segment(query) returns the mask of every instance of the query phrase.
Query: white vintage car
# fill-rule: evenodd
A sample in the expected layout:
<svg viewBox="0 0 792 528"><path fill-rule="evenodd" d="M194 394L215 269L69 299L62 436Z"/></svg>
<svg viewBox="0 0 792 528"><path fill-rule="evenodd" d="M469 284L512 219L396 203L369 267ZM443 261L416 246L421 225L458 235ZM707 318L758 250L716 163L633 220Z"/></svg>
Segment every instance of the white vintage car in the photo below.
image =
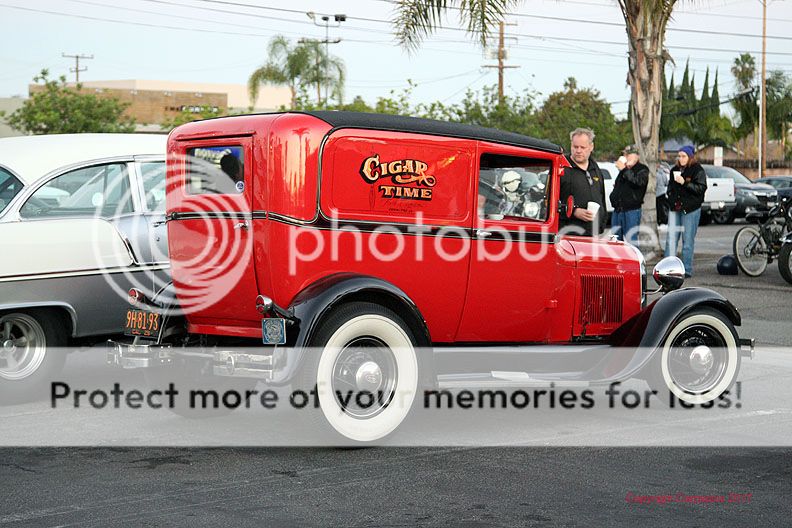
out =
<svg viewBox="0 0 792 528"><path fill-rule="evenodd" d="M76 134L0 138L0 238L3 250L0 259L0 403L28 397L37 383L57 373L65 360L65 347L91 345L115 333L127 307L126 291L133 286L147 285L147 290L168 279L167 241L164 220L166 135Z"/></svg>

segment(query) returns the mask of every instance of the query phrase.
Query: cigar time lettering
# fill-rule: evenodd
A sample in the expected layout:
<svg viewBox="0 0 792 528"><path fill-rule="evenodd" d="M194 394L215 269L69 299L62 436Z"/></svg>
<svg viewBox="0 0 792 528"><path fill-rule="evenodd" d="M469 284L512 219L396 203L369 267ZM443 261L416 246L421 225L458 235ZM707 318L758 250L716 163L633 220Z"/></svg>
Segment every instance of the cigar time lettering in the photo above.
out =
<svg viewBox="0 0 792 528"><path fill-rule="evenodd" d="M376 154L365 159L360 167L360 174L367 183L372 184L389 177L393 185L380 184L378 188L383 198L391 198L428 201L432 199L433 189L436 183L435 177L427 174L428 164L419 160L409 159L381 162L379 155Z"/></svg>

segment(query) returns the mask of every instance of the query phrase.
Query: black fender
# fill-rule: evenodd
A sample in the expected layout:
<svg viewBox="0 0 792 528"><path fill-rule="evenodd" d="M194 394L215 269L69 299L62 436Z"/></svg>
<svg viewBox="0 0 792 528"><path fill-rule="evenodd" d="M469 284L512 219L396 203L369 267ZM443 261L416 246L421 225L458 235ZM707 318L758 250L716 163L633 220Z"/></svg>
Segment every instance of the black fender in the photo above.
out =
<svg viewBox="0 0 792 528"><path fill-rule="evenodd" d="M709 307L721 312L736 326L741 326L741 317L734 305L717 292L706 288L690 287L670 292L655 301L627 321L611 334L608 342L612 347L622 349L635 349L628 361L622 362L623 367L615 374L603 364L599 375L593 377L603 379L622 380L640 376L639 372L647 365L661 348L671 329L682 318L697 307Z"/></svg>
<svg viewBox="0 0 792 528"><path fill-rule="evenodd" d="M412 331L417 347L430 347L431 341L426 322L415 304L406 293L394 285L379 278L348 273L340 273L325 277L307 287L297 295L288 308L294 322L287 327L289 351L282 360L281 368L276 370L272 383L278 385L288 383L300 369L305 360L306 348L312 346L312 340L325 316L335 308L344 303L358 301L381 303L401 316ZM434 384L434 373L433 362L430 354L418 354L422 382Z"/></svg>

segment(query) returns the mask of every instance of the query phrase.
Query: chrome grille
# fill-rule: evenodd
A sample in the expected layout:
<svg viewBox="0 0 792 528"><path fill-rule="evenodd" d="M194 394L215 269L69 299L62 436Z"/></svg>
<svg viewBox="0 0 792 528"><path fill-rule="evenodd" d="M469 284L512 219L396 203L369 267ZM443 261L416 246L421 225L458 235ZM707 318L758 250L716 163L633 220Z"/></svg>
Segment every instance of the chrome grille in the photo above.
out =
<svg viewBox="0 0 792 528"><path fill-rule="evenodd" d="M623 305L623 276L581 274L581 301L579 313L579 323L584 324L613 323L622 321Z"/></svg>

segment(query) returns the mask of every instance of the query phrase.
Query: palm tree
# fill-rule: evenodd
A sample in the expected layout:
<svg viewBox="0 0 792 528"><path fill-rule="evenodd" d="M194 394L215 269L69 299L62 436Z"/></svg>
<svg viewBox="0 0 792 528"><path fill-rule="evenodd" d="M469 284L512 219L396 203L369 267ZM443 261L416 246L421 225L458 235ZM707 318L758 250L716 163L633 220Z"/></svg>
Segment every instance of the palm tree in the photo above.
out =
<svg viewBox="0 0 792 528"><path fill-rule="evenodd" d="M267 63L253 72L248 81L248 89L252 105L257 100L260 84L288 85L291 93L291 109L296 107L298 92L310 85L317 86L317 104L321 104L321 85L327 85L333 96L340 100L343 96L343 87L345 80L345 70L343 61L336 57L328 57L324 49L318 41L310 40L301 41L294 47L289 40L282 36L276 36L270 42L267 49L269 58Z"/></svg>
<svg viewBox="0 0 792 528"><path fill-rule="evenodd" d="M616 0L622 12L628 38L628 82L631 88L631 113L634 139L643 160L650 168L650 180L646 196L642 221L649 226L656 225L654 192L655 188L655 175L658 162L660 121L663 90L663 73L666 60L670 58L664 46L666 28L677 0ZM432 33L441 23L444 16L449 9L458 9L460 17L468 32L485 44L496 24L502 21L510 9L520 4L521 0L401 0L397 6L394 22L397 40L408 50L415 50L422 39Z"/></svg>

